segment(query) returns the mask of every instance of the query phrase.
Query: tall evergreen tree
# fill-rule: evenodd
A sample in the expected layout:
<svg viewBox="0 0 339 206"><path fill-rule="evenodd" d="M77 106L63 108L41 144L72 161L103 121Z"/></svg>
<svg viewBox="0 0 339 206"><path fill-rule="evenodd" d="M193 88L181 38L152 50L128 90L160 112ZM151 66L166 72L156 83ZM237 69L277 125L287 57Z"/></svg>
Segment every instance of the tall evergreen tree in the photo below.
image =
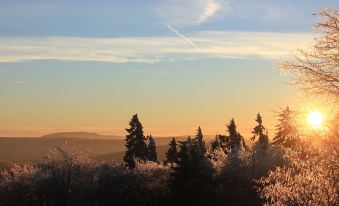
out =
<svg viewBox="0 0 339 206"><path fill-rule="evenodd" d="M214 139L214 140L211 141L211 145L210 149L211 151L215 151L220 148L220 142L219 135L216 135Z"/></svg>
<svg viewBox="0 0 339 206"><path fill-rule="evenodd" d="M170 181L170 189L172 201L173 205L207 205L213 203L211 196L212 188L211 190L212 172L212 168L210 163L205 156L200 153L197 146L197 142L193 140L189 137L186 141L180 143L180 149L178 153L178 159L175 165L172 165L172 169Z"/></svg>
<svg viewBox="0 0 339 206"><path fill-rule="evenodd" d="M279 118L279 120L278 118L279 123L276 127L276 131L277 131L275 136L273 139L273 143L275 146L294 147L298 143L299 137L297 127L295 120L295 114L287 105L286 109L281 110L279 114L278 113Z"/></svg>
<svg viewBox="0 0 339 206"><path fill-rule="evenodd" d="M148 145L148 160L150 161L157 162L157 154L156 145L154 140L152 136L150 136L152 135L148 136L148 138L147 138L149 142Z"/></svg>
<svg viewBox="0 0 339 206"><path fill-rule="evenodd" d="M227 130L229 134L227 138L227 149L233 152L237 151L242 148L240 147L246 148L246 145L244 139L240 133L236 131L236 125L234 119L231 119L230 123L227 126Z"/></svg>
<svg viewBox="0 0 339 206"><path fill-rule="evenodd" d="M256 176L258 176L258 174L264 174L266 167L264 166L266 161L268 149L270 145L269 146L269 141L267 133L268 132L264 133L265 129L265 128L262 123L262 119L260 114L258 112L256 120L255 118L255 121L259 124L253 128L252 135L253 133L252 141L255 141L256 137L258 137L258 141L256 142L255 143L252 149L252 174Z"/></svg>
<svg viewBox="0 0 339 206"><path fill-rule="evenodd" d="M253 137L251 138L253 142L257 136L259 139L263 134L263 130L264 132L265 128L262 124L262 118L260 114L258 112L257 117L255 120L258 124L255 128L254 126L253 132L252 130Z"/></svg>
<svg viewBox="0 0 339 206"><path fill-rule="evenodd" d="M197 142L197 146L200 153L205 154L206 152L206 146L204 141L203 138L202 130L201 129L199 125L195 139Z"/></svg>
<svg viewBox="0 0 339 206"><path fill-rule="evenodd" d="M257 136L258 138L258 143L262 148L262 149L266 150L268 146L269 142L267 132L264 135L265 128L262 124L262 118L260 114L258 112L257 117L255 121L259 124L257 126L253 128L252 135L253 133L252 141L254 141Z"/></svg>
<svg viewBox="0 0 339 206"><path fill-rule="evenodd" d="M169 148L167 152L166 153L166 157L165 164L169 164L168 163L172 165L172 164L177 162L178 158L177 143L175 138L172 138L172 139L169 144Z"/></svg>
<svg viewBox="0 0 339 206"><path fill-rule="evenodd" d="M145 161L147 158L147 146L145 142L146 138L145 138L142 125L139 120L137 114L135 114L129 122L130 128L126 129L128 133L125 140L126 142L125 147L126 145L126 152L124 157L124 161L128 167L133 168L135 167L135 159L137 159Z"/></svg>

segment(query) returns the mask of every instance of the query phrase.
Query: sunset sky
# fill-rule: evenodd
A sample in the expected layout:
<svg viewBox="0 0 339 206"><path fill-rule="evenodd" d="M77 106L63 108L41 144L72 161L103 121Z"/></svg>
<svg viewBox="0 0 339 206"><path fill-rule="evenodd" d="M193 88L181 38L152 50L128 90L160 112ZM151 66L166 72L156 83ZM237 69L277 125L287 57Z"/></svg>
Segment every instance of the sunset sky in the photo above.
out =
<svg viewBox="0 0 339 206"><path fill-rule="evenodd" d="M339 1L331 0L285 0L281 1L263 0L184 0L107 1L32 0L24 1L12 0L0 2L0 136L40 136L45 134L63 131L84 131L118 135L125 135L124 128L128 127L128 122L134 113L138 114L147 134L162 136L194 134L199 124L205 134L225 133L225 124L234 117L240 131L247 136L255 125L254 120L258 112L262 113L264 124L268 126L269 135L274 133L275 118L273 110L302 101L295 88L286 85L288 78L280 73L275 65L280 61L289 58L290 52L312 45L313 39L317 34L312 29L312 24L320 20L311 15L326 7L339 7Z"/></svg>

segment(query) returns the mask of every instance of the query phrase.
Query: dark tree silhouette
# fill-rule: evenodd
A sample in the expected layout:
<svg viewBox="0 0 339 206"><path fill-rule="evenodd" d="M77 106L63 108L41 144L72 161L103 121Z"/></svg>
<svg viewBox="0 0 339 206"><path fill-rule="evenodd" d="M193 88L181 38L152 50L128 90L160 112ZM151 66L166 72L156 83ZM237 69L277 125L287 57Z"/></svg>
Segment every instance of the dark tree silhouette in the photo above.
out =
<svg viewBox="0 0 339 206"><path fill-rule="evenodd" d="M129 133L126 136L126 152L124 157L124 161L128 167L133 168L135 167L135 159L138 159L144 161L147 159L147 146L145 142L146 138L145 138L142 125L139 120L137 114L135 114L129 122L130 128L129 128L125 130Z"/></svg>
<svg viewBox="0 0 339 206"><path fill-rule="evenodd" d="M147 137L148 141L149 141L148 145L147 149L148 147L148 160L150 161L157 162L157 151L155 142L152 136L151 135Z"/></svg>
<svg viewBox="0 0 339 206"><path fill-rule="evenodd" d="M258 112L257 117L255 121L259 124L253 129L252 133L253 135L254 136L250 139L252 139L253 142L257 136L258 137L260 138L263 134L263 130L264 132L265 128L262 124L262 118L260 114Z"/></svg>
<svg viewBox="0 0 339 206"><path fill-rule="evenodd" d="M203 138L202 130L201 129L199 125L197 132L195 140L197 141L197 146L200 153L205 154L207 150L206 151L206 146L204 141Z"/></svg>
<svg viewBox="0 0 339 206"><path fill-rule="evenodd" d="M265 128L262 124L262 118L260 114L258 112L257 117L255 121L259 124L253 129L252 134L253 134L252 141L254 141L257 136L258 138L258 144L261 148L261 149L264 154L268 147L269 141L267 133L267 131L264 135Z"/></svg>
<svg viewBox="0 0 339 206"><path fill-rule="evenodd" d="M175 165L172 166L170 186L171 197L174 205L208 205L213 203L212 198L211 190L212 182L212 173L213 171L210 163L206 157L199 151L196 141L192 140L190 137L186 140L188 141L180 142L180 150L178 154L178 159Z"/></svg>
<svg viewBox="0 0 339 206"><path fill-rule="evenodd" d="M290 147L294 147L298 141L299 137L297 127L295 120L295 115L293 111L287 106L286 109L281 110L279 114L278 113L279 118L279 120L278 118L279 123L276 127L277 132L276 133L275 137L273 139L273 145L278 146Z"/></svg>
<svg viewBox="0 0 339 206"><path fill-rule="evenodd" d="M176 139L174 138L173 137L169 144L169 148L167 152L166 153L166 157L165 164L169 164L173 165L172 164L177 162L178 158L178 154L177 147Z"/></svg>
<svg viewBox="0 0 339 206"><path fill-rule="evenodd" d="M229 139L225 141L227 145L227 149L233 153L234 152L238 151L242 147L246 149L246 145L243 137L236 129L236 125L234 119L231 119L230 123L227 126L227 130L229 134L227 138Z"/></svg>
<svg viewBox="0 0 339 206"><path fill-rule="evenodd" d="M248 149L245 143L245 141L243 137L236 129L236 125L234 119L231 119L230 123L227 126L226 130L227 130L229 134L227 135L216 135L215 139L211 142L211 146L210 150L213 152L219 149L223 150L226 153L233 153L243 148L244 149Z"/></svg>
<svg viewBox="0 0 339 206"><path fill-rule="evenodd" d="M215 151L221 147L219 135L216 135L214 139L215 140L212 140L210 144L211 144L210 150L213 151Z"/></svg>

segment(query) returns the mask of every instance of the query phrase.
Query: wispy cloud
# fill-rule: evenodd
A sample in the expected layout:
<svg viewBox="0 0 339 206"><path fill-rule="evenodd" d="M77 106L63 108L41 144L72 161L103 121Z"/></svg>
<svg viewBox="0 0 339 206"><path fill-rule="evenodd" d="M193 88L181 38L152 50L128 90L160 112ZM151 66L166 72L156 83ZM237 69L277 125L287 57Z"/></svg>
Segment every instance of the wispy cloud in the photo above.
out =
<svg viewBox="0 0 339 206"><path fill-rule="evenodd" d="M206 4L203 10L203 12L199 17L197 20L197 23L201 23L206 21L209 17L211 17L217 12L222 9L222 5L219 1L215 0L209 0L211 1L206 1Z"/></svg>
<svg viewBox="0 0 339 206"><path fill-rule="evenodd" d="M166 26L179 37L181 38L192 46L194 49L199 50L197 46L193 43L193 41L182 34L178 31L168 24Z"/></svg>
<svg viewBox="0 0 339 206"><path fill-rule="evenodd" d="M275 59L287 54L299 47L304 47L312 43L313 35L305 33L277 33L255 32L200 32L191 34L189 38L181 34L172 27L168 28L181 38L167 36L163 37L110 38L51 37L6 37L0 37L0 62L16 62L36 60L86 61L113 62L138 62L151 63L161 61L170 61L184 59L211 58L262 58ZM181 41L184 40L190 45L189 47Z"/></svg>
<svg viewBox="0 0 339 206"><path fill-rule="evenodd" d="M164 2L162 1L153 8L153 9L158 16L166 22L176 26L181 25L185 25L200 24L208 21L218 13L222 11L227 12L230 10L230 7L226 1L216 0L172 0Z"/></svg>

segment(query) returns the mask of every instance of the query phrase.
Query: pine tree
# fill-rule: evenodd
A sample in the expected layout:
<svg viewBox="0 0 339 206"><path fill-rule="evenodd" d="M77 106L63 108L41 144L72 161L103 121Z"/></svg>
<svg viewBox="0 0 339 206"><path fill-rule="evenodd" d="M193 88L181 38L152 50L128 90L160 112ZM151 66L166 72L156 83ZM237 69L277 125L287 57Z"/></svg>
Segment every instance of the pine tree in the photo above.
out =
<svg viewBox="0 0 339 206"><path fill-rule="evenodd" d="M214 139L214 140L211 141L211 145L210 149L211 151L215 151L219 149L221 147L220 142L219 135L216 135Z"/></svg>
<svg viewBox="0 0 339 206"><path fill-rule="evenodd" d="M195 139L197 141L197 145L198 149L201 154L205 154L206 152L206 146L204 141L203 138L202 130L201 129L199 125Z"/></svg>
<svg viewBox="0 0 339 206"><path fill-rule="evenodd" d="M157 162L157 154L156 145L154 140L152 136L151 135L147 138L149 141L147 149L148 147L148 160L150 161Z"/></svg>
<svg viewBox="0 0 339 206"><path fill-rule="evenodd" d="M165 164L169 164L168 163L172 165L172 164L177 162L178 158L177 156L178 156L177 146L176 139L174 138L170 141L169 146L169 148L167 152L166 153L166 157Z"/></svg>
<svg viewBox="0 0 339 206"><path fill-rule="evenodd" d="M188 137L186 141L180 143L180 149L178 153L178 159L175 165L172 165L172 169L170 181L170 189L172 200L173 205L206 205L211 204L211 194L212 168L210 163L205 156L200 153L197 146L197 142Z"/></svg>
<svg viewBox="0 0 339 206"><path fill-rule="evenodd" d="M264 134L265 128L262 124L262 119L260 114L258 112L256 120L255 118L255 121L259 124L253 128L252 135L253 133L252 141L255 141L256 137L258 137L258 141L256 142L255 143L252 149L252 174L254 175L263 174L262 169L267 168L262 165L266 160L267 162L266 156L267 158L267 152L270 145L269 146L269 141L267 133L267 131L265 135L265 132Z"/></svg>
<svg viewBox="0 0 339 206"><path fill-rule="evenodd" d="M286 109L284 109L278 114L279 118L279 120L278 118L279 123L276 127L277 132L276 133L275 137L273 139L273 144L276 146L293 147L298 143L299 137L297 128L296 123L294 117L294 113L287 105Z"/></svg>
<svg viewBox="0 0 339 206"><path fill-rule="evenodd" d="M257 117L255 121L259 124L253 129L252 134L253 134L252 141L254 141L257 136L258 138L258 143L263 150L264 152L267 148L269 143L267 132L264 135L265 128L262 124L262 118L260 114L258 112Z"/></svg>
<svg viewBox="0 0 339 206"><path fill-rule="evenodd" d="M246 145L244 139L240 133L236 131L236 125L234 119L231 119L230 123L227 126L227 130L229 134L226 141L227 149L233 152L237 151L242 148L240 147L246 148Z"/></svg>
<svg viewBox="0 0 339 206"><path fill-rule="evenodd" d="M129 122L130 128L129 128L125 130L129 133L126 136L126 152L124 157L124 161L128 167L133 168L135 167L135 159L138 159L144 161L147 159L147 146L145 142L145 138L142 125L139 120L137 114L135 114Z"/></svg>
<svg viewBox="0 0 339 206"><path fill-rule="evenodd" d="M257 136L258 137L259 137L263 135L263 130L264 132L265 128L262 124L262 118L260 114L258 112L257 117L255 121L259 124L253 129L252 133L253 135L254 136L250 139L252 139L253 142Z"/></svg>

